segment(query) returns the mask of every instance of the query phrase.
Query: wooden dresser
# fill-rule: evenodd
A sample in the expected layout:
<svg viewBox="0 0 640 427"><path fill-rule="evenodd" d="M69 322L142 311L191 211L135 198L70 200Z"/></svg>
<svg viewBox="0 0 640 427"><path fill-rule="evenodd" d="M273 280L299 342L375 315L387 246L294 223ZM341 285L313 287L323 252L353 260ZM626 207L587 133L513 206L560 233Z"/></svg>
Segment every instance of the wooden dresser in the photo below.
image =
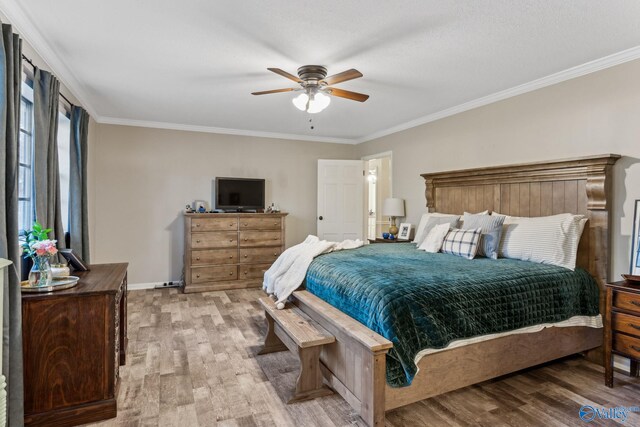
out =
<svg viewBox="0 0 640 427"><path fill-rule="evenodd" d="M80 277L80 281L75 288L46 294L22 294L22 306L25 407L25 425L36 426L73 426L115 417L117 412L116 399L119 381L119 366L125 363L125 355L127 343L127 314L126 307L127 263L91 265L91 271L72 273Z"/></svg>
<svg viewBox="0 0 640 427"><path fill-rule="evenodd" d="M613 355L617 354L630 359L630 376L638 376L638 361L640 361L640 284L626 281L622 281L606 285L605 336L604 340L605 356L605 385L613 388Z"/></svg>
<svg viewBox="0 0 640 427"><path fill-rule="evenodd" d="M197 292L261 286L264 273L284 250L285 236L285 221L286 213L269 214L253 213L185 213L185 251L184 292Z"/></svg>

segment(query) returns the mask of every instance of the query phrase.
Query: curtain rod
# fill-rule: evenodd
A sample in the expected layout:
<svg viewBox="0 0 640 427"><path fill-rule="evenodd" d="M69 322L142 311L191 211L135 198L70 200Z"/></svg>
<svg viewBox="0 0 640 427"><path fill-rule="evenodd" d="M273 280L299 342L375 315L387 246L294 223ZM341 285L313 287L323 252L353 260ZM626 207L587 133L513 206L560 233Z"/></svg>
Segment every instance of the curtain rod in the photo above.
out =
<svg viewBox="0 0 640 427"><path fill-rule="evenodd" d="M35 71L36 66L31 59L26 56L27 55L22 54L22 58L28 63L29 63L34 70ZM74 105L65 95L60 92L59 93L60 97L62 97L70 106L74 106Z"/></svg>

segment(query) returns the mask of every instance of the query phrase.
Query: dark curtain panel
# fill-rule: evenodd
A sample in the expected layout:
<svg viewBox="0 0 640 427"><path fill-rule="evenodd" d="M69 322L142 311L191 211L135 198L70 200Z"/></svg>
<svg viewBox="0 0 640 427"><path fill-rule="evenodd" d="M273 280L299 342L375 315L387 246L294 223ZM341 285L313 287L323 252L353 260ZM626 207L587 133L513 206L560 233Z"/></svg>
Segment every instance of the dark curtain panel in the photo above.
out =
<svg viewBox="0 0 640 427"><path fill-rule="evenodd" d="M36 68L33 86L34 94L34 132L33 171L33 193L35 219L44 226L52 229L53 238L57 240L59 249L65 247L65 243L60 201L60 186L57 139L58 121L59 81L49 72Z"/></svg>
<svg viewBox="0 0 640 427"><path fill-rule="evenodd" d="M18 243L18 184L20 93L21 81L21 41L17 34L13 34L11 26L2 24L2 42L0 46L0 173L2 177L0 183L0 257L9 259L18 267L20 260L20 251ZM19 279L14 268L9 266L9 273L4 285L3 317L2 321L3 355L2 372L7 382L8 426L24 426L24 409L22 339L21 294Z"/></svg>
<svg viewBox="0 0 640 427"><path fill-rule="evenodd" d="M83 108L73 105L71 115L70 173L69 218L70 246L85 262L90 263L88 219L87 176L87 143L88 137L89 115Z"/></svg>

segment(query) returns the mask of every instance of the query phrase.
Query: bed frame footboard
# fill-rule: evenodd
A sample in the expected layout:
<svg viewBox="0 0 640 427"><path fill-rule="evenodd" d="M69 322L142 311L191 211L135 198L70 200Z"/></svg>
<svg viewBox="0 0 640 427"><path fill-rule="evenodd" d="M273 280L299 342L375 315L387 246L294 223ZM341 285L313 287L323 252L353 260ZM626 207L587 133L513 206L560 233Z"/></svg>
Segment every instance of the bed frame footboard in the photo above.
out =
<svg viewBox="0 0 640 427"><path fill-rule="evenodd" d="M335 343L324 345L320 358L323 375L328 385L352 406L369 426L384 426L384 421L386 406L385 396L386 384L386 354L392 346L391 342L307 291L298 291L293 294L293 303L336 338Z"/></svg>

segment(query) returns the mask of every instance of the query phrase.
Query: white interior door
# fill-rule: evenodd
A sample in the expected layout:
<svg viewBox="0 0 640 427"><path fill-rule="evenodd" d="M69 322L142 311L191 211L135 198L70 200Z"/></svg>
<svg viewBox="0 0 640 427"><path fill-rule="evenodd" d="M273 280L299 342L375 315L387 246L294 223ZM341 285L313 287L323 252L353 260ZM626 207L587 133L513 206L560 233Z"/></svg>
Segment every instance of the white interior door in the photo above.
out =
<svg viewBox="0 0 640 427"><path fill-rule="evenodd" d="M360 160L318 160L318 191L317 234L320 239L332 241L341 241L347 239L362 239L364 228L364 162Z"/></svg>

